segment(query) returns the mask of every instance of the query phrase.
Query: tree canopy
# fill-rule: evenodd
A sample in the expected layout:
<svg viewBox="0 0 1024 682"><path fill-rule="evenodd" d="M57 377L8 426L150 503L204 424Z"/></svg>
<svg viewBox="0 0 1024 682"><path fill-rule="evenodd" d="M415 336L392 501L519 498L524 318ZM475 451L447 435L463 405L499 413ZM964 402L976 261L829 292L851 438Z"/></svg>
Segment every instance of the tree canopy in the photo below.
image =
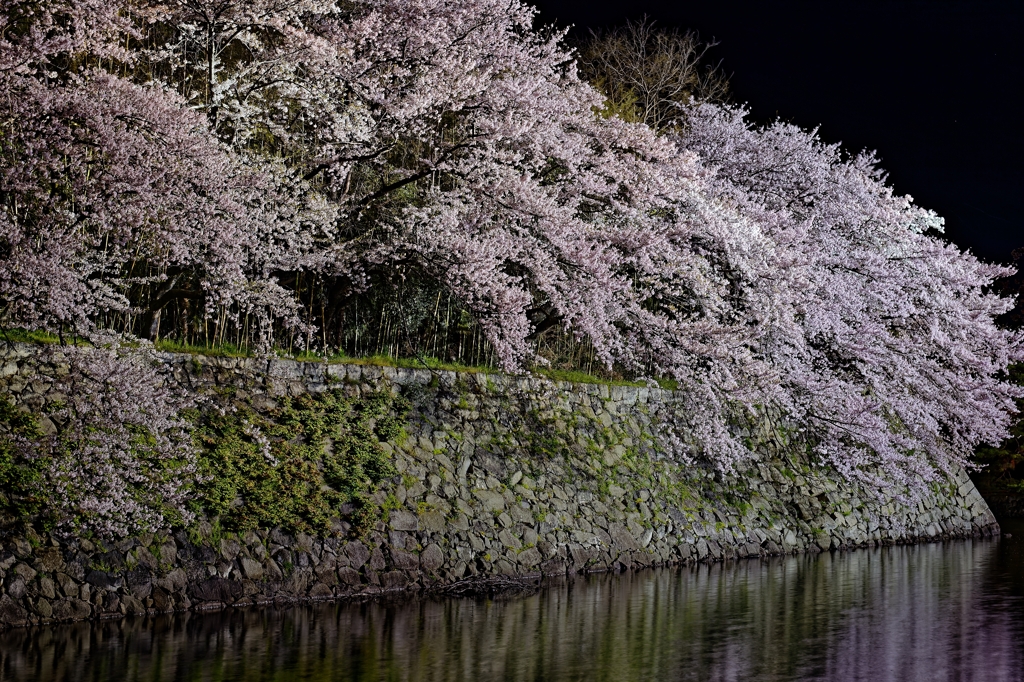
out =
<svg viewBox="0 0 1024 682"><path fill-rule="evenodd" d="M744 108L720 104L725 80L698 65L704 49L694 36L659 34L643 23L603 38L619 47L583 65L594 86L583 78L562 34L534 26L536 12L518 0L118 0L98 2L0 0L0 202L0 324L106 340L112 331L132 339L193 338L201 327L207 343L237 339L263 350L281 342L358 352L359 335L406 339L397 352L462 352L465 325L500 368L518 372L553 360L542 351L551 335L583 346L598 365L633 377L671 377L693 416L675 457L698 458L726 468L751 455L735 424L738 416L779 408L794 427L812 433L816 458L875 485L917 486L968 460L975 446L1003 438L1019 391L1002 372L1021 356L1020 339L992 322L1013 304L988 289L1007 270L982 262L940 239L942 219L893 191L871 154L853 156L788 123L753 126ZM171 416L155 408L157 430L178 429Z"/></svg>

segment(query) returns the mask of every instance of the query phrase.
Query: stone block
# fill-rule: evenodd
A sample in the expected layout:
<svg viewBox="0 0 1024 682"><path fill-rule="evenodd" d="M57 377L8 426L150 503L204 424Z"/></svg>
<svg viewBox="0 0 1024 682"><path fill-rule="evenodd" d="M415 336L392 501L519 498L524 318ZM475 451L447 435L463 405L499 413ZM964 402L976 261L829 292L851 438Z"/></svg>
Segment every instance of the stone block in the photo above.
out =
<svg viewBox="0 0 1024 682"><path fill-rule="evenodd" d="M177 568L167 573L166 578L170 581L173 586L174 591L180 591L185 588L187 581L187 573L181 568Z"/></svg>
<svg viewBox="0 0 1024 682"><path fill-rule="evenodd" d="M352 568L357 570L363 566L370 558L370 551L361 541L354 541L346 544L343 550L349 560L349 564Z"/></svg>
<svg viewBox="0 0 1024 682"><path fill-rule="evenodd" d="M31 582L36 576L38 572L27 564L25 563L19 563L14 566L12 571L14 574L23 578L26 583Z"/></svg>
<svg viewBox="0 0 1024 682"><path fill-rule="evenodd" d="M39 579L38 589L41 596L51 600L56 597L56 591L54 581L48 577L43 577Z"/></svg>
<svg viewBox="0 0 1024 682"><path fill-rule="evenodd" d="M321 599L332 598L334 595L333 589L328 585L321 583L316 583L309 589L309 597L313 599Z"/></svg>
<svg viewBox="0 0 1024 682"><path fill-rule="evenodd" d="M443 513L436 510L430 510L419 515L418 520L419 530L436 533L444 533L447 524Z"/></svg>
<svg viewBox="0 0 1024 682"><path fill-rule="evenodd" d="M610 523L608 533L612 541L612 546L620 550L633 551L641 548L632 534L628 531L626 527L619 523Z"/></svg>
<svg viewBox="0 0 1024 682"><path fill-rule="evenodd" d="M241 550L241 544L236 538L222 538L219 547L220 555L225 561L229 562L233 561L237 557Z"/></svg>
<svg viewBox="0 0 1024 682"><path fill-rule="evenodd" d="M639 566L648 567L652 566L655 561L655 557L645 552L641 551L639 552L635 552L630 555L632 561Z"/></svg>
<svg viewBox="0 0 1024 682"><path fill-rule="evenodd" d="M425 571L432 572L439 570L444 563L445 559L443 552L436 543L432 543L424 549L420 556L420 564Z"/></svg>
<svg viewBox="0 0 1024 682"><path fill-rule="evenodd" d="M484 489L478 489L473 491L473 495L478 499L486 511L503 511L505 506L505 501L502 495L492 491Z"/></svg>
<svg viewBox="0 0 1024 682"><path fill-rule="evenodd" d="M151 553L147 547L141 546L135 549L134 552L135 559L138 565L152 571L157 569L159 566L159 562L155 556Z"/></svg>
<svg viewBox="0 0 1024 682"><path fill-rule="evenodd" d="M785 550L788 551L793 548L797 547L797 537L795 532L791 529L788 529L784 534L782 543Z"/></svg>
<svg viewBox="0 0 1024 682"><path fill-rule="evenodd" d="M9 595L0 596L0 624L7 626L22 626L27 624L29 613L13 599Z"/></svg>
<svg viewBox="0 0 1024 682"><path fill-rule="evenodd" d="M79 593L79 584L72 578L64 573L56 573L56 582L63 594L67 597L77 597Z"/></svg>
<svg viewBox="0 0 1024 682"><path fill-rule="evenodd" d="M166 612L174 610L175 604L174 600L171 594L164 589L158 587L153 590L152 596L153 604L153 608L161 612Z"/></svg>
<svg viewBox="0 0 1024 682"><path fill-rule="evenodd" d="M353 586L359 585L361 581L360 573L352 568L348 567L344 567L339 569L338 570L338 577L341 582L346 585Z"/></svg>
<svg viewBox="0 0 1024 682"><path fill-rule="evenodd" d="M284 578L284 572L275 560L271 558L266 558L263 563L264 573L264 578L269 581L282 581Z"/></svg>
<svg viewBox="0 0 1024 682"><path fill-rule="evenodd" d="M252 580L261 580L264 575L264 568L262 564L254 559L247 557L242 557L240 561L242 570L245 576Z"/></svg>
<svg viewBox="0 0 1024 682"><path fill-rule="evenodd" d="M66 599L53 602L52 607L52 619L59 621L71 621L85 619L91 616L93 611L92 607L88 602L77 599Z"/></svg>
<svg viewBox="0 0 1024 682"><path fill-rule="evenodd" d="M508 576L515 576L519 574L514 564L505 558L499 558L495 563L495 569L498 574Z"/></svg>
<svg viewBox="0 0 1024 682"><path fill-rule="evenodd" d="M415 554L393 548L391 548L391 557L393 565L397 568L403 570L417 570L420 566L419 556Z"/></svg>
<svg viewBox="0 0 1024 682"><path fill-rule="evenodd" d="M144 614L146 611L146 606L141 600L129 594L127 595L120 595L120 609L123 614Z"/></svg>
<svg viewBox="0 0 1024 682"><path fill-rule="evenodd" d="M160 546L159 551L159 561L164 566L173 566L177 559L177 546L172 542L168 542Z"/></svg>
<svg viewBox="0 0 1024 682"><path fill-rule="evenodd" d="M282 585L282 591L293 597L300 597L306 594L311 581L310 573L300 570L295 570L288 576Z"/></svg>
<svg viewBox="0 0 1024 682"><path fill-rule="evenodd" d="M36 566L40 572L51 573L63 569L65 564L62 554L59 548L55 547L45 547L36 552Z"/></svg>
<svg viewBox="0 0 1024 682"><path fill-rule="evenodd" d="M243 596L243 588L240 581L232 580L217 577L201 581L192 585L188 593L191 598L200 602L219 602L228 604Z"/></svg>
<svg viewBox="0 0 1024 682"><path fill-rule="evenodd" d="M410 512L403 510L393 510L390 515L390 526L393 530L400 531L415 531L419 529L418 519L416 515Z"/></svg>
<svg viewBox="0 0 1024 682"><path fill-rule="evenodd" d="M542 562L543 558L539 550L535 547L530 547L520 552L517 556L518 562L523 566L527 568L533 568L537 566Z"/></svg>
<svg viewBox="0 0 1024 682"><path fill-rule="evenodd" d="M522 545L521 541L510 530L506 528L499 533L498 536L499 541L507 548L511 548L517 550L521 549Z"/></svg>
<svg viewBox="0 0 1024 682"><path fill-rule="evenodd" d="M31 610L42 618L49 619L53 616L53 608L51 602L45 598L41 597L32 602Z"/></svg>
<svg viewBox="0 0 1024 682"><path fill-rule="evenodd" d="M592 557L591 552L584 548L574 545L569 548L570 555L574 567L577 571L582 569L588 565Z"/></svg>
<svg viewBox="0 0 1024 682"><path fill-rule="evenodd" d="M381 577L381 586L387 590L394 590L403 589L409 582L405 573L399 570L394 570L384 573Z"/></svg>
<svg viewBox="0 0 1024 682"><path fill-rule="evenodd" d="M27 587L26 582L23 577L19 575L15 575L14 577L7 580L5 585L7 593L13 600L20 600L27 594Z"/></svg>

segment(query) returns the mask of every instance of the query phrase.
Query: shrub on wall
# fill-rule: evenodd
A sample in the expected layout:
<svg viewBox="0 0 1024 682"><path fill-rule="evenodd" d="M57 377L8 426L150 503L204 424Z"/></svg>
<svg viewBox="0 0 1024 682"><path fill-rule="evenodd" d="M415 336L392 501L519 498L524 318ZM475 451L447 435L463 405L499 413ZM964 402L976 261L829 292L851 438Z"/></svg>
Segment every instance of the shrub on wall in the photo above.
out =
<svg viewBox="0 0 1024 682"><path fill-rule="evenodd" d="M217 520L223 529L239 531L278 526L305 532L331 532L332 521L343 517L359 530L373 521L378 510L367 498L395 470L381 442L400 440L404 415L409 406L402 398L381 392L349 399L340 389L283 398L276 408L258 410L240 400L229 407L192 411L199 448L199 475L191 509Z"/></svg>

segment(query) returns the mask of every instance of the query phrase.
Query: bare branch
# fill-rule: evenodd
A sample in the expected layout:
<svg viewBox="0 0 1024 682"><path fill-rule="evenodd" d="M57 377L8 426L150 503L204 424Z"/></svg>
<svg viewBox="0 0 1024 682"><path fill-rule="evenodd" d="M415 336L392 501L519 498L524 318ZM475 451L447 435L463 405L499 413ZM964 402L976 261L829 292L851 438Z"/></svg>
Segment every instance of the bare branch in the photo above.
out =
<svg viewBox="0 0 1024 682"><path fill-rule="evenodd" d="M638 22L629 22L624 26L605 32L592 32L590 38L580 50L580 66L582 75L593 83L608 99L603 113L634 121L641 121L661 132L678 126L685 107L695 102L725 102L729 94L729 77L721 70L721 64L705 64L708 51L719 43L714 41L703 43L696 32L656 28L654 22L646 17Z"/></svg>

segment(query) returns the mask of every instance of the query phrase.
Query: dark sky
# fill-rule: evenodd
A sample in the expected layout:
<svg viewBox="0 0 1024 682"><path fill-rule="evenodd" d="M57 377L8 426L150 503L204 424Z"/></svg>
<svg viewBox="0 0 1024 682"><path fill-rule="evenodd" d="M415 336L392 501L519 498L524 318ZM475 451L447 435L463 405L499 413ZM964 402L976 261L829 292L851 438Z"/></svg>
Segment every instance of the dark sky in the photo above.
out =
<svg viewBox="0 0 1024 682"><path fill-rule="evenodd" d="M821 126L821 135L827 142L842 142L849 150L876 149L895 189L947 218L947 236L984 258L1009 262L1012 249L1024 246L1024 111L1024 1L952 0L859 0L855 2L772 0L745 2L740 0L587 2L582 0L531 0L541 11L541 23L575 26L575 35L648 15L662 25L698 30L704 39L714 38L721 44L712 51L732 77L733 98L750 104L756 119L765 121L777 116L806 127Z"/></svg>

